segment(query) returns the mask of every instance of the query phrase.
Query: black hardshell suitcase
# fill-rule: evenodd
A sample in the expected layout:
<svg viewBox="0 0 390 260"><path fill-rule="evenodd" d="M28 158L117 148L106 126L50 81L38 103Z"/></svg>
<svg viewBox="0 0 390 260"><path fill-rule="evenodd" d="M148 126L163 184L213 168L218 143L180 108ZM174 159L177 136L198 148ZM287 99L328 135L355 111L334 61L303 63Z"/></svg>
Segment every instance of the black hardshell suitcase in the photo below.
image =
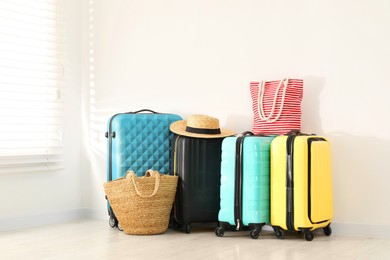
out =
<svg viewBox="0 0 390 260"><path fill-rule="evenodd" d="M220 206L220 178L221 156L221 147L223 138L196 138L178 135L175 135L172 141L171 149L172 157L171 172L175 172L179 177L178 189L176 195L173 212L174 221L180 226L184 226L186 234L191 232L191 223L215 223L216 228L218 225L218 214Z"/></svg>

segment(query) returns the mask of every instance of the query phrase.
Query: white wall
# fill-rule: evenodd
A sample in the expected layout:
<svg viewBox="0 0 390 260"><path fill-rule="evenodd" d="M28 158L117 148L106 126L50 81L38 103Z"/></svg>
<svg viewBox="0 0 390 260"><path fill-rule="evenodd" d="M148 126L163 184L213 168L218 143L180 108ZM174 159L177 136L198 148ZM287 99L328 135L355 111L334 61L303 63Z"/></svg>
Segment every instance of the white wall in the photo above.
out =
<svg viewBox="0 0 390 260"><path fill-rule="evenodd" d="M333 146L334 220L336 233L380 235L389 236L390 227L389 186L390 124L389 81L388 77L390 65L390 1L355 1L312 1L308 0L248 1L204 0L196 1L180 0L160 1L156 0L136 1L102 1L92 0L84 3L84 41L83 106L85 119L83 172L84 204L95 217L106 218L106 208L102 184L106 178L106 151L104 134L108 117L114 113L149 108L159 111L178 113L185 117L190 114L203 113L218 117L222 126L241 132L252 128L252 117L249 84L250 80L279 79L286 77L296 77L305 79L303 107L303 131L328 136ZM93 79L87 74L91 70Z"/></svg>
<svg viewBox="0 0 390 260"><path fill-rule="evenodd" d="M83 214L81 207L81 190L80 185L81 163L81 62L81 30L80 26L81 22L81 6L79 0L67 0L64 6L66 40L66 48L67 60L65 74L65 87L63 92L63 96L65 105L65 115L63 137L64 141L65 169L55 172L29 173L9 175L0 175L0 196L2 199L0 210L0 230L24 227L33 225L44 224L78 218Z"/></svg>

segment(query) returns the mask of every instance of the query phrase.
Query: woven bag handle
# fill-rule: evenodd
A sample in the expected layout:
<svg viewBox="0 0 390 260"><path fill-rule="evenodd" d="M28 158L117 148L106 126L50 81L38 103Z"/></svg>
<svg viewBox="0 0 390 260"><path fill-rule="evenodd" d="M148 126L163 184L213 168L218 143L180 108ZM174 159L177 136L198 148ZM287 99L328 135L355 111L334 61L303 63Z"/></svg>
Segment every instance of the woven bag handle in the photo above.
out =
<svg viewBox="0 0 390 260"><path fill-rule="evenodd" d="M154 170L150 169L146 171L145 176L148 177L154 177L155 179L155 183L153 192L149 195L145 195L140 192L135 181L136 177L137 178L136 174L132 171L128 171L127 176L130 176L136 192L140 197L145 198L149 198L154 196L157 192L159 188L160 182L160 174L156 171L152 171Z"/></svg>
<svg viewBox="0 0 390 260"><path fill-rule="evenodd" d="M258 92L258 110L260 119L272 123L272 122L276 122L280 117L283 109L285 97L289 79L287 78L280 81L277 88L275 92L274 98L271 111L269 115L265 117L265 113L263 107L263 100L265 89L265 81L262 81L261 84L260 88ZM278 95L282 84L284 85L282 95L281 105L277 116L273 119L270 118L274 115L274 112L276 105Z"/></svg>

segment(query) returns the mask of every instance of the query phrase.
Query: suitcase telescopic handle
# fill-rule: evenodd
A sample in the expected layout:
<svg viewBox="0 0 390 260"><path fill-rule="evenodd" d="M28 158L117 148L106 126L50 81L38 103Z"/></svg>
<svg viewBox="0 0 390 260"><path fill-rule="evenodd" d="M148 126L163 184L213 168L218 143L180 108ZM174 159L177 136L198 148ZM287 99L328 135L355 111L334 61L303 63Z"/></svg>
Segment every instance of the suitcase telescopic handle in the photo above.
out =
<svg viewBox="0 0 390 260"><path fill-rule="evenodd" d="M287 133L284 135L289 136L299 136L303 135L306 136L311 135L315 136L317 134L311 133L312 134L303 133L299 130L294 129L292 130L291 130Z"/></svg>
<svg viewBox="0 0 390 260"><path fill-rule="evenodd" d="M252 133L254 132L248 131L246 131L242 133L241 136L250 136L263 137L267 137L267 135L265 134L260 133L256 134Z"/></svg>
<svg viewBox="0 0 390 260"><path fill-rule="evenodd" d="M291 130L287 133L286 134L287 136L300 135L302 134L300 130L294 129L292 130Z"/></svg>
<svg viewBox="0 0 390 260"><path fill-rule="evenodd" d="M246 131L242 133L242 136L253 136L254 134L250 131Z"/></svg>
<svg viewBox="0 0 390 260"><path fill-rule="evenodd" d="M126 114L135 114L145 112L153 113L154 114L159 114L159 113L149 109L143 109L133 112L129 112Z"/></svg>

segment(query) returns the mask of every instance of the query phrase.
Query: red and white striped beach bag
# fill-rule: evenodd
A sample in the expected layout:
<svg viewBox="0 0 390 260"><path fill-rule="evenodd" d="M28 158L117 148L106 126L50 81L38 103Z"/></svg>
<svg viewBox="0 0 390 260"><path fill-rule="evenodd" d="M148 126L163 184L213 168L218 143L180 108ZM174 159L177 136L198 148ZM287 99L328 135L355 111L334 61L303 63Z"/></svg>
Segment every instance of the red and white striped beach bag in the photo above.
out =
<svg viewBox="0 0 390 260"><path fill-rule="evenodd" d="M254 115L253 127L252 132L255 134L284 134L294 129L299 130L301 129L301 103L303 95L303 79L284 79L282 80L273 81L253 82L250 83L250 90L252 101L252 107Z"/></svg>

